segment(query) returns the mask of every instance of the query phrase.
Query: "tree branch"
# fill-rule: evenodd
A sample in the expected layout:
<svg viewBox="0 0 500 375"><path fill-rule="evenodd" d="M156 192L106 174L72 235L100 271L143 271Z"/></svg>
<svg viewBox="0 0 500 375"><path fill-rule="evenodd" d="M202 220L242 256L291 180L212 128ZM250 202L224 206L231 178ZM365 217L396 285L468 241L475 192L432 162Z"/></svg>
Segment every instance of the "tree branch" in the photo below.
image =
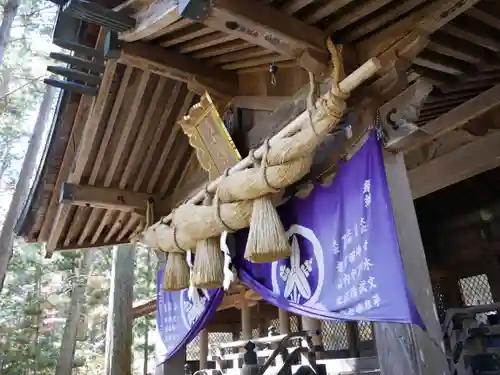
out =
<svg viewBox="0 0 500 375"><path fill-rule="evenodd" d="M38 80L40 80L45 75L42 75L31 79L25 78L27 81L26 83L8 92L4 95L0 97L0 100L4 99L16 92Z"/></svg>

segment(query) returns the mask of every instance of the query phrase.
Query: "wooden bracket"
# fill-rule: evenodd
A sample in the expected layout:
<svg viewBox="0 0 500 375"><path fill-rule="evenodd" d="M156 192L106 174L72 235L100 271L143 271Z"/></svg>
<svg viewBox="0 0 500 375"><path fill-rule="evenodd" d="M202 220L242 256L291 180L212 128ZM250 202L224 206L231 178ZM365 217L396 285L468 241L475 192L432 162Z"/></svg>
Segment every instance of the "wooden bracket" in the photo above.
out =
<svg viewBox="0 0 500 375"><path fill-rule="evenodd" d="M389 140L388 145L399 140L404 137L409 135L419 128L414 124L417 121L421 107L433 88L433 85L424 79L419 79L409 87L391 100L386 103L379 108L380 119L384 127Z"/></svg>

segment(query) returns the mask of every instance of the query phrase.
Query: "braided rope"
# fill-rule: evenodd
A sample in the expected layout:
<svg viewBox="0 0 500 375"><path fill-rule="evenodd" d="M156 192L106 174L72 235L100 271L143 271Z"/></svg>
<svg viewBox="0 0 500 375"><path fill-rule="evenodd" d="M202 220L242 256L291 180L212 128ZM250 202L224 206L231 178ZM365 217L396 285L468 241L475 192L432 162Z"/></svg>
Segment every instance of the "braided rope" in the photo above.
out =
<svg viewBox="0 0 500 375"><path fill-rule="evenodd" d="M343 75L341 49L337 47L329 40L326 45L330 52L333 65L331 90L318 100L313 74L309 74L310 82L310 91L307 104L309 119L308 124L289 134L285 134L278 140L273 140L273 144L267 138L263 145L260 161L258 160L254 150L250 152L251 167L231 174L226 170L217 187L211 207L206 205L212 199L207 186L203 205L184 204L176 209L170 220L163 220L156 225L157 243L163 251L185 251L195 248L197 241L220 235L224 231L233 232L249 225L252 209L252 201L265 195L278 193L284 188L299 180L309 172L315 149L327 135L333 125L337 124L342 117L348 95L340 90L339 83Z"/></svg>

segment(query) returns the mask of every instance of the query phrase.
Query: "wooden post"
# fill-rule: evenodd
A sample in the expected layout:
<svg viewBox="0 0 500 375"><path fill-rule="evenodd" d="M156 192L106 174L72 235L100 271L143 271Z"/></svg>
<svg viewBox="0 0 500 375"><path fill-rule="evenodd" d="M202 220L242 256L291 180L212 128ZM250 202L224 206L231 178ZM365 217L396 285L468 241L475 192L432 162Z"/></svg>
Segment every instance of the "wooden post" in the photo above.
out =
<svg viewBox="0 0 500 375"><path fill-rule="evenodd" d="M282 309L279 309L279 328L280 334L286 334L290 333L290 319L289 315L287 311Z"/></svg>
<svg viewBox="0 0 500 375"><path fill-rule="evenodd" d="M242 339L245 340L250 340L252 337L252 329L251 312L249 304L248 306L248 302L242 295L241 306L241 310L242 332Z"/></svg>
<svg viewBox="0 0 500 375"><path fill-rule="evenodd" d="M347 337L349 357L354 357L352 358L358 357L360 356L359 345L359 336L358 323L356 322L346 322Z"/></svg>
<svg viewBox="0 0 500 375"><path fill-rule="evenodd" d="M494 302L500 302L500 265L499 258L496 256L486 262L488 268L486 273L487 275L488 281Z"/></svg>
<svg viewBox="0 0 500 375"><path fill-rule="evenodd" d="M305 330L321 330L321 322L320 320L302 316L302 329ZM315 347L317 352L319 352L323 351L323 344L321 335L314 335L312 336L312 340L314 347Z"/></svg>
<svg viewBox="0 0 500 375"><path fill-rule="evenodd" d="M134 269L135 249L134 245L126 244L127 245L115 246L113 250L112 277L110 289L108 316L106 337L105 360L105 375L131 375L132 345L133 338L132 333L132 309L133 299Z"/></svg>
<svg viewBox="0 0 500 375"><path fill-rule="evenodd" d="M156 367L155 375L184 375L185 371L184 372L184 367L186 359L186 348L184 347L177 352L174 356L164 363Z"/></svg>
<svg viewBox="0 0 500 375"><path fill-rule="evenodd" d="M208 329L204 327L199 334L199 351L200 355L199 362L199 370L207 369L208 367L209 342L208 339Z"/></svg>
<svg viewBox="0 0 500 375"><path fill-rule="evenodd" d="M430 278L413 201L402 153L394 154L384 153L386 172L390 193L400 249L407 284L417 308L426 327L426 333L418 327L406 324L386 323L375 323L375 337L381 372L387 375L405 374L410 375L434 375L449 374L449 369L442 348L442 340L441 329L438 321Z"/></svg>

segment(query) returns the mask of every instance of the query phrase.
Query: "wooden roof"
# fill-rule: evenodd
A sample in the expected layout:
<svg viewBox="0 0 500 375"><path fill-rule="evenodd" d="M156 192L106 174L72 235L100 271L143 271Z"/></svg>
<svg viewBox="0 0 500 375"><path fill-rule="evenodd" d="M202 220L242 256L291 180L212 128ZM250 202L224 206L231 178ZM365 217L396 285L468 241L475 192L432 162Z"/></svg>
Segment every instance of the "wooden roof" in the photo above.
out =
<svg viewBox="0 0 500 375"><path fill-rule="evenodd" d="M91 110L89 116L75 117L70 142L80 140L85 148L81 146L75 160L74 144L69 144L58 172L55 188L42 198L40 209L32 226L31 232L38 233L38 240L47 241L54 236L54 221L65 220L55 244L57 248L74 248L128 242L128 237L139 225L144 216L129 212L107 210L89 206L67 205L67 210L59 211L60 190L63 182L70 181L75 184L115 188L145 193L143 204L145 210L147 195L167 197L181 176L178 166L185 165L191 153L186 136L179 138L180 128L174 124L194 102L195 95L187 90L186 84L120 64L107 66L104 80L109 81L107 96ZM84 111L89 99L84 97L78 106L80 111ZM103 83L98 101L102 98Z"/></svg>
<svg viewBox="0 0 500 375"><path fill-rule="evenodd" d="M238 107L255 111L256 120L261 109L271 110L290 99L308 80L303 68L322 70L322 66L328 66L326 51L322 51L325 35L345 44L347 69L369 56L379 56L386 64L373 94L380 95L381 104L392 98L422 76L436 86L426 99L415 122L427 132L426 144L468 121L460 105L466 105L467 113L485 113L499 103L491 99L500 87L500 38L500 11L494 0L469 1L419 0L284 0L251 2L236 0L217 2L227 7L244 22L252 23L282 37L290 43L274 43L272 38L257 38L253 32L228 27L224 29L211 18L202 23L181 17L171 1L163 0L150 7L148 1L130 2L138 13L136 28L123 33L112 60L108 60L97 98L84 97L69 103L55 130L54 144L44 165L41 179L18 227L18 232L29 240L47 242L47 251L110 245L124 242L144 221L145 202L150 196L161 202L157 213L171 209L173 191L185 178L191 151L186 138L175 123L196 100L196 94L204 87L219 97L232 98ZM402 148L419 152L423 134L415 134L402 141ZM277 85L271 85L268 71L271 62L280 66ZM458 109L459 120L449 115L447 126L443 126L442 115ZM470 101L489 90L490 102ZM97 203L102 196L107 196L108 205L103 208ZM304 54L295 55L290 46L304 48ZM262 14L262 6L271 11L271 16Z"/></svg>

